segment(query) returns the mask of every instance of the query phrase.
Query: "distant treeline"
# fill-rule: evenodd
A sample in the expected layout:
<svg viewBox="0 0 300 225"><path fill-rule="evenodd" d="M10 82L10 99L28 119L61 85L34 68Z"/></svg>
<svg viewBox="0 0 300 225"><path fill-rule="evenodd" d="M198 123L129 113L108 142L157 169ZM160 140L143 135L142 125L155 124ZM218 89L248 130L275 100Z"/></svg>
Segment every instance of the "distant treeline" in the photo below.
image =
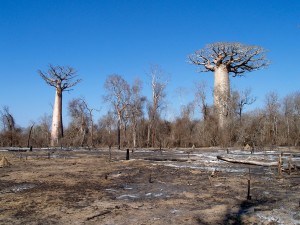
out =
<svg viewBox="0 0 300 225"><path fill-rule="evenodd" d="M64 135L59 144L66 147L99 147L118 146L118 122L120 130L120 148L147 147L163 148L188 147L230 146L243 146L247 144L255 148L262 148L272 146L300 146L300 92L292 93L280 100L275 92L265 95L265 105L260 109L244 113L245 102L249 96L249 92L235 91L231 93L231 100L228 106L229 118L225 130L220 130L217 123L213 108L205 102L203 85L198 86L195 95L195 101L182 107L180 115L172 121L161 118L163 107L165 92L154 104L153 99L149 100L140 95L141 86L137 82L130 88L136 92L130 91L132 104L118 115L114 107L96 122L93 118L93 111L83 99L74 99L67 104L71 123L64 130ZM1 115L0 146L45 147L50 146L51 116L42 116L37 122L33 122L29 127L19 127L10 111L8 106L3 106L0 111ZM114 101L105 96L106 101L110 104ZM201 115L201 119L194 119L196 114ZM111 76L107 79L116 79Z"/></svg>

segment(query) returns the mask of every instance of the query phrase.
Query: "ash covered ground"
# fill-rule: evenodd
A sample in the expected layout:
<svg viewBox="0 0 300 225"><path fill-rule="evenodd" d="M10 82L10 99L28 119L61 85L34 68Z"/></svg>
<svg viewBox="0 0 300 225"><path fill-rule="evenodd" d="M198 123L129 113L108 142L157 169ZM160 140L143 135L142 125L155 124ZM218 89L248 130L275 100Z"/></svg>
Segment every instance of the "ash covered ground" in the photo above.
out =
<svg viewBox="0 0 300 225"><path fill-rule="evenodd" d="M148 225L153 224L281 224L300 224L300 170L294 170L289 174L284 172L279 177L277 167L252 166L240 164L234 164L218 160L216 156L229 156L238 159L264 160L268 162L277 161L279 152L288 152L298 157L299 150L282 149L274 151L263 151L252 154L248 151L230 149L229 155L226 150L210 149L169 149L165 150L143 149L130 150L130 160L126 160L126 150L120 150L112 149L111 154L108 149L97 149L91 150L77 149L65 150L37 149L31 152L19 152L2 150L0 156L7 158L11 165L0 169L0 224L105 224L109 225L130 224ZM249 178L251 199L247 199Z"/></svg>

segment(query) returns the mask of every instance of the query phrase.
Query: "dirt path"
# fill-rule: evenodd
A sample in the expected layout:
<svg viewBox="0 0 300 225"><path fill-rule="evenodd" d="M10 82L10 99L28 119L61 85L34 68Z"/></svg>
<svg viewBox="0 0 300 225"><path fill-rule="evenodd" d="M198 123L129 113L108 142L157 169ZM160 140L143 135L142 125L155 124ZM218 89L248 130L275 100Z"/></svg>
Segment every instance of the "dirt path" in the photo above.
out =
<svg viewBox="0 0 300 225"><path fill-rule="evenodd" d="M232 165L218 161L215 156L221 151L198 151L188 154L188 150L180 151L170 150L162 152L141 150L131 153L131 160L125 161L125 151L114 151L110 162L107 149L96 151L70 151L50 152L50 160L48 152L42 151L27 153L0 152L0 156L5 156L12 165L5 168L0 168L0 224L119 224L146 224L247 224L300 224L300 172L295 171L290 175L284 174L284 178L278 179L275 169L259 167L251 167L251 200L247 200L247 190L249 166Z"/></svg>

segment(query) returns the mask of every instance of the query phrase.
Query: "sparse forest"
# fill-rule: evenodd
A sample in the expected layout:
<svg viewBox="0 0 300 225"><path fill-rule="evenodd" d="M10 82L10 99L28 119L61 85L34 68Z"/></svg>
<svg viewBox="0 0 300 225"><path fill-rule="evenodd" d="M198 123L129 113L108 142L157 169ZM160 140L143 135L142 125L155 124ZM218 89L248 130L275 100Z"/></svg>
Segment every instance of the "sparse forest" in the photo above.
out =
<svg viewBox="0 0 300 225"><path fill-rule="evenodd" d="M263 48L253 46L245 46L238 43L217 43L197 51L189 57L191 63L204 67L204 71L214 71L216 76L219 66L225 72L220 75L225 76L226 86L221 94L216 89L223 81L215 77L219 84L215 83L214 98L215 106L207 102L207 96L212 94L206 84L201 81L194 86L194 100L181 108L181 113L172 121L164 119L161 115L165 108L166 102L168 80L166 74L160 66L151 66L148 74L149 82L152 92L151 96L142 96L143 83L138 80L131 84L118 74L109 75L101 88L106 89L106 95L99 99L99 109L103 103L110 106L110 110L97 120L93 116L94 109L89 107L89 99L75 98L66 104L70 122L64 129L62 114L62 92L76 85L81 80L70 81L78 75L73 68L61 66L50 66L47 72L38 71L39 75L45 80L48 85L55 87L56 95L51 125L51 115L42 115L37 121L31 121L29 127L20 127L10 111L9 106L2 106L0 111L1 121L0 146L41 147L55 146L74 147L108 147L129 148L146 147L159 148L190 147L194 146L199 147L220 146L225 147L249 145L254 149L272 148L278 146L300 146L300 92L291 93L280 100L276 92L269 93L265 98L264 107L250 111L246 108L255 102L257 96L252 96L251 89L241 90L231 90L229 84L229 73L233 72L234 76L266 66L268 62L265 57ZM226 97L225 105L220 102L220 97ZM226 116L220 116L220 111L226 112Z"/></svg>
<svg viewBox="0 0 300 225"><path fill-rule="evenodd" d="M299 17L300 1L221 1L178 1L168 0L138 1L111 0L67 1L8 0L0 2L0 134L0 225L55 225L66 224L89 225L228 225L300 225L300 72L298 64L300 24Z"/></svg>

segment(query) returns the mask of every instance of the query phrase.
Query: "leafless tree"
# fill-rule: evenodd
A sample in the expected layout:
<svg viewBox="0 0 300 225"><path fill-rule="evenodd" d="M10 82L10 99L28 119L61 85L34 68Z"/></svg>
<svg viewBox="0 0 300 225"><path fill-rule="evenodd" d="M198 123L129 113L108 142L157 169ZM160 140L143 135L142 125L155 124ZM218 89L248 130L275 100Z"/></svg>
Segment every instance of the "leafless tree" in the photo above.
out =
<svg viewBox="0 0 300 225"><path fill-rule="evenodd" d="M59 145L59 141L63 136L63 129L62 108L62 97L64 91L70 91L72 87L73 87L81 81L81 79L76 79L74 82L73 79L77 77L77 72L72 67L66 66L54 66L50 64L47 72L42 72L41 70L37 70L39 74L46 83L56 89L55 101L53 111L52 129L51 134L51 146Z"/></svg>
<svg viewBox="0 0 300 225"><path fill-rule="evenodd" d="M195 99L196 105L198 105L201 110L203 117L204 120L207 120L208 118L209 111L209 107L206 99L207 95L207 86L205 82L199 82L195 83Z"/></svg>
<svg viewBox="0 0 300 225"><path fill-rule="evenodd" d="M37 122L36 122L32 130L31 141L31 145L33 146L40 147L44 147L49 146L49 140L51 139L51 135L50 131L51 127L51 115L44 114Z"/></svg>
<svg viewBox="0 0 300 225"><path fill-rule="evenodd" d="M295 127L295 131L293 132L295 136L294 141L294 145L300 145L300 91L299 91L294 94L294 118L295 124L294 122Z"/></svg>
<svg viewBox="0 0 300 225"><path fill-rule="evenodd" d="M236 98L234 99L236 106L236 110L239 118L240 124L242 121L242 114L246 106L246 105L250 105L254 103L256 101L256 97L253 97L251 94L251 89L246 89L242 91L236 91L235 94Z"/></svg>
<svg viewBox="0 0 300 225"><path fill-rule="evenodd" d="M150 143L150 136L152 136L152 147L154 147L155 138L156 132L155 133L156 127L156 125L159 119L160 115L160 110L162 109L166 95L165 91L168 81L166 77L166 74L159 65L150 65L150 70L148 74L150 77L151 81L152 97L151 101L152 101L148 106L149 121L148 134L147 140L148 146Z"/></svg>
<svg viewBox="0 0 300 225"><path fill-rule="evenodd" d="M265 104L266 124L266 135L267 141L271 146L272 147L278 143L277 139L279 130L278 127L280 115L279 114L280 104L278 94L275 92L270 92L270 93L266 95Z"/></svg>
<svg viewBox="0 0 300 225"><path fill-rule="evenodd" d="M3 106L1 111L0 109L1 120L3 129L3 130L5 134L5 139L8 139L9 145L12 146L13 146L14 142L14 139L16 128L15 120L12 114L11 114L8 106Z"/></svg>
<svg viewBox="0 0 300 225"><path fill-rule="evenodd" d="M29 148L31 145L31 137L34 125L35 125L35 122L31 121L31 123L28 133L27 147Z"/></svg>
<svg viewBox="0 0 300 225"><path fill-rule="evenodd" d="M300 92L295 92L297 93L292 93L288 95L283 99L282 108L285 126L285 130L284 134L286 139L285 145L286 143L288 146L295 145L295 146L298 144L300 135Z"/></svg>
<svg viewBox="0 0 300 225"><path fill-rule="evenodd" d="M214 102L215 110L218 116L219 125L220 129L225 127L226 118L228 117L228 102L230 98L230 90L229 73L233 73L233 77L243 75L244 73L259 69L267 66L269 63L265 56L265 51L262 47L244 45L240 43L232 42L216 42L218 43L209 44L204 48L198 50L189 56L189 62L199 66L204 69L200 72L206 72L210 71L214 72Z"/></svg>
<svg viewBox="0 0 300 225"><path fill-rule="evenodd" d="M184 107L185 107L185 103L186 97L187 96L189 91L188 90L187 88L183 87L177 87L174 92L175 92L174 95L175 96L178 98L178 102L177 104L180 108L180 109Z"/></svg>
<svg viewBox="0 0 300 225"><path fill-rule="evenodd" d="M181 115L171 124L172 126L171 139L174 146L179 147L192 147L192 146L195 142L196 141L192 139L193 137L194 129L196 124L193 120L192 118L194 113L194 103L190 103L186 105L181 107Z"/></svg>
<svg viewBox="0 0 300 225"><path fill-rule="evenodd" d="M94 126L93 115L93 111L101 111L98 109L92 108L88 106L87 102L83 99L82 98L83 103L89 114L89 118L90 122L89 120L90 128L90 144L93 148L94 146Z"/></svg>
<svg viewBox="0 0 300 225"><path fill-rule="evenodd" d="M86 104L84 99L80 98L77 98L70 101L68 107L69 113L72 119L71 124L71 126L75 127L76 130L78 130L79 136L78 134L75 136L80 137L79 145L82 146L86 143L86 137L89 131L90 121L90 115Z"/></svg>
<svg viewBox="0 0 300 225"><path fill-rule="evenodd" d="M13 131L15 128L15 120L12 114L11 114L8 106L3 106L2 110L0 111L1 115L1 117L3 129L9 131Z"/></svg>
<svg viewBox="0 0 300 225"><path fill-rule="evenodd" d="M146 97L141 95L142 85L141 81L137 79L131 88L130 101L128 106L127 111L128 116L131 123L132 131L133 148L137 148L137 129L139 120L143 117L143 111L144 105L146 101Z"/></svg>
<svg viewBox="0 0 300 225"><path fill-rule="evenodd" d="M130 87L128 83L122 78L122 76L116 74L110 75L109 75L106 80L104 86L108 94L104 96L104 100L111 103L117 116L117 137L118 149L122 148L121 147L121 126L123 114L124 114L129 104L130 92Z"/></svg>
<svg viewBox="0 0 300 225"><path fill-rule="evenodd" d="M115 136L114 130L115 131L117 126L116 121L116 115L114 112L108 111L107 114L106 114L99 119L98 126L99 127L98 132L97 139L98 145L100 144L108 146L109 146L110 149L112 147L114 143L116 143L112 137ZM101 133L100 135L98 134Z"/></svg>

